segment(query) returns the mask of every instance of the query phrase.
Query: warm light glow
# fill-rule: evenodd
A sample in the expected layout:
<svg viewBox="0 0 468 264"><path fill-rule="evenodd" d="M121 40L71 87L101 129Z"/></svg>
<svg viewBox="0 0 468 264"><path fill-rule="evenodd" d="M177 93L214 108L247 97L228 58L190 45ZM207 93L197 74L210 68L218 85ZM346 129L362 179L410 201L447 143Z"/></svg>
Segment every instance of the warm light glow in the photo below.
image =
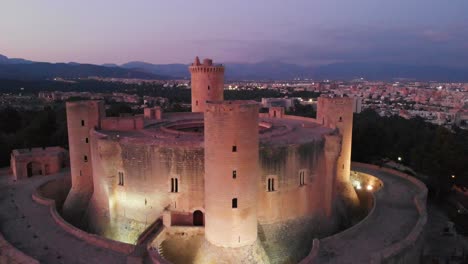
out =
<svg viewBox="0 0 468 264"><path fill-rule="evenodd" d="M362 189L361 185L358 185L356 188L356 189L361 190Z"/></svg>
<svg viewBox="0 0 468 264"><path fill-rule="evenodd" d="M398 161L401 161L403 159L400 157L398 157Z"/></svg>
<svg viewBox="0 0 468 264"><path fill-rule="evenodd" d="M452 175L451 178L456 178L456 176L454 175Z"/></svg>
<svg viewBox="0 0 468 264"><path fill-rule="evenodd" d="M372 189L373 191L373 186L371 185L367 185L367 190L371 191Z"/></svg>

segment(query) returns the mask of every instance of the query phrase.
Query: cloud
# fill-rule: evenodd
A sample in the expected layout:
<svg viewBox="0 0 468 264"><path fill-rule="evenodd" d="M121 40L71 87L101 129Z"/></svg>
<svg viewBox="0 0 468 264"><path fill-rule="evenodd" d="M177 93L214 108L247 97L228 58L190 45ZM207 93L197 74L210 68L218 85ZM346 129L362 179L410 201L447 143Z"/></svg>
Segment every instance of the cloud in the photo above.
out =
<svg viewBox="0 0 468 264"><path fill-rule="evenodd" d="M267 60L277 60L285 62L316 65L334 62L379 62L430 65L463 66L468 58L468 51L466 47L468 43L468 28L457 26L453 26L442 28L427 28L411 26L396 28L391 28L363 25L362 27L344 28L316 28L299 30L288 39L243 40L237 39L214 39L207 41L198 41L199 45L209 45L225 61L246 61L251 62Z"/></svg>

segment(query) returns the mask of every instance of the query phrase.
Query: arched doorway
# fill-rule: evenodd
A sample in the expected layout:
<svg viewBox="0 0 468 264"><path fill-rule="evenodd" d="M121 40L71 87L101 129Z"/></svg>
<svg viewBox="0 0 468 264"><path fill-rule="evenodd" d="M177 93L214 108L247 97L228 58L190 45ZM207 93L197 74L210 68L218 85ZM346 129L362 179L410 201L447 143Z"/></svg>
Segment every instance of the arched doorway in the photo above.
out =
<svg viewBox="0 0 468 264"><path fill-rule="evenodd" d="M193 225L196 226L203 226L204 224L204 216L202 211L198 210L195 210L193 214Z"/></svg>
<svg viewBox="0 0 468 264"><path fill-rule="evenodd" d="M34 176L35 175L42 175L42 167L40 163L38 162L36 162L32 161L34 162L29 162L27 165L27 176L30 177Z"/></svg>

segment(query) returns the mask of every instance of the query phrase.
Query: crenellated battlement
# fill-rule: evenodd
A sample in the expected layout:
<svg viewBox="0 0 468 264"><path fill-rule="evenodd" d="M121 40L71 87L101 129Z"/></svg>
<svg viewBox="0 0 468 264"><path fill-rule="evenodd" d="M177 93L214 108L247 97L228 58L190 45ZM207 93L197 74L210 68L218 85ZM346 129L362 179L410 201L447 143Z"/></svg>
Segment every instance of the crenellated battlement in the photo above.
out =
<svg viewBox="0 0 468 264"><path fill-rule="evenodd" d="M190 65L189 70L192 74L197 73L223 73L223 75L225 70L224 66L220 65L210 66L199 65L201 66L191 66Z"/></svg>

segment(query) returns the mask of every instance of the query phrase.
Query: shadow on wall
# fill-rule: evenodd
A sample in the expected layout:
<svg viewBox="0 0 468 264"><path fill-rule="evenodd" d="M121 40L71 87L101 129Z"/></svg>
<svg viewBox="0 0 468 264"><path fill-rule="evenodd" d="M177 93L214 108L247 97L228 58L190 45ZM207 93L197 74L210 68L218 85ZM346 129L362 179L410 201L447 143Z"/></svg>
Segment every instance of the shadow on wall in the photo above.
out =
<svg viewBox="0 0 468 264"><path fill-rule="evenodd" d="M56 180L50 181L44 184L38 188L39 194L44 197L55 201L56 207L58 212L61 213L62 208L66 198L70 190L71 186L71 177L67 176Z"/></svg>

